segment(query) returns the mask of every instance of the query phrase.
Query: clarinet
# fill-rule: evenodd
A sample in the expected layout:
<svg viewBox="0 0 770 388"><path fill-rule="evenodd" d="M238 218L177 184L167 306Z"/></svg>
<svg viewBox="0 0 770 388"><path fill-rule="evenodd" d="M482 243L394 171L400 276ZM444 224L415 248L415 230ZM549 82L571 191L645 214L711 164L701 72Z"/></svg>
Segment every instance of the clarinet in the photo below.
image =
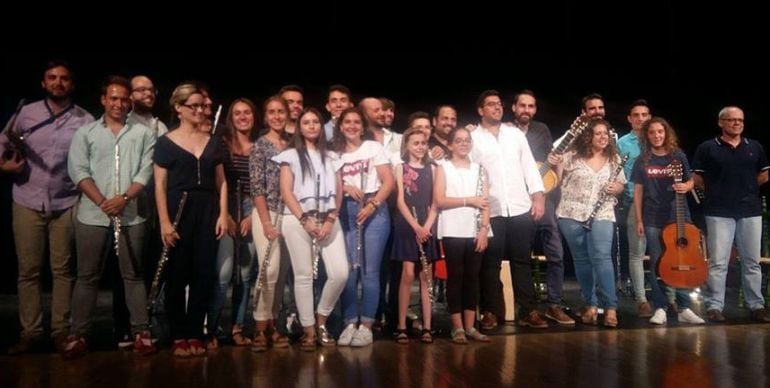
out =
<svg viewBox="0 0 770 388"><path fill-rule="evenodd" d="M170 246L164 245L151 286L148 296L147 309L149 314L147 315L151 316L156 305L160 294L162 276L166 265L169 259L168 255L170 250ZM174 218L173 225L175 231L180 221L187 198L188 192L183 192L179 202L177 211Z"/></svg>
<svg viewBox="0 0 770 388"><path fill-rule="evenodd" d="M257 311L257 307L262 290L265 286L267 281L267 274L273 250L279 237L276 238L268 242L264 259L259 269L259 272L255 289L254 300L254 311ZM277 230L280 230L282 222L284 206L282 201L272 227Z"/></svg>
<svg viewBox="0 0 770 388"><path fill-rule="evenodd" d="M233 240L233 271L234 281L235 285L242 285L242 275L240 271L240 253L241 243L240 226L242 219L241 200L242 202L241 183L240 179L236 179L236 186L235 198L236 206L236 231Z"/></svg>
<svg viewBox="0 0 770 388"><path fill-rule="evenodd" d="M429 265L424 248L422 243L418 243L419 254L420 254L419 258L421 265L423 273L426 279L426 284L429 296L430 304L432 308L434 302L433 291L433 285L432 278L431 274L429 270ZM415 219L419 223L419 219L417 215L416 208L412 205L412 213Z"/></svg>
<svg viewBox="0 0 770 388"><path fill-rule="evenodd" d="M317 237L313 237L311 243L312 270L314 280L318 279L318 268L321 250L318 241ZM321 217L319 204L320 200L320 174L317 174L315 184L315 210L314 223L317 229L319 227L320 215Z"/></svg>
<svg viewBox="0 0 770 388"><path fill-rule="evenodd" d="M607 199L611 196L606 190L602 190L599 195L599 199L595 205L587 220L580 224L587 230L591 230L594 219ZM629 157L630 156L626 155L622 157L620 162L612 173L609 180L610 183L614 181L623 169Z"/></svg>
<svg viewBox="0 0 770 388"><path fill-rule="evenodd" d="M363 233L364 227L363 222L357 224L356 254L356 258L353 264L353 269L355 269L362 266L364 262L363 251ZM365 196L364 189L366 181L367 174L363 167L362 168L360 177L361 183L360 187L362 192L362 198L360 202L360 209L362 210L364 206L365 200ZM365 265L364 270L365 272Z"/></svg>
<svg viewBox="0 0 770 388"><path fill-rule="evenodd" d="M115 162L114 166L114 193L116 196L121 194L120 191L120 151L119 144L116 144L114 150L114 158ZM117 258L119 256L120 241L121 227L121 220L119 215L117 215L112 217L114 232L113 231L114 239L114 250Z"/></svg>
<svg viewBox="0 0 770 388"><path fill-rule="evenodd" d="M483 197L483 187L485 179L483 167L479 164L476 192L476 197ZM482 213L481 209L477 209L476 214L475 220L476 224L476 235L480 231L482 223Z"/></svg>

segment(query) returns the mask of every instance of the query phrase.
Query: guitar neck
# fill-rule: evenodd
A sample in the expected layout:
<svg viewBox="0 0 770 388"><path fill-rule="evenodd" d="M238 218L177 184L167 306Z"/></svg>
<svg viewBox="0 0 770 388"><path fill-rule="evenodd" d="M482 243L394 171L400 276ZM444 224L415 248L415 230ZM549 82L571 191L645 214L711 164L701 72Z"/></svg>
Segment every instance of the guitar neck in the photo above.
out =
<svg viewBox="0 0 770 388"><path fill-rule="evenodd" d="M685 194L675 193L675 213L677 228L677 234L678 240L685 237Z"/></svg>

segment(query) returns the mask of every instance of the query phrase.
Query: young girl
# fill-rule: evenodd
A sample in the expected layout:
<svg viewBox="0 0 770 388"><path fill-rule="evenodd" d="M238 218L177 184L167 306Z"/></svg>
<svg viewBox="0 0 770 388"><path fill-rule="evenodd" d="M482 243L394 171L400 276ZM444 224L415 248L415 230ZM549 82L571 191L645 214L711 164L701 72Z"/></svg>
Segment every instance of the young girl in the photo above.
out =
<svg viewBox="0 0 770 388"><path fill-rule="evenodd" d="M265 121L267 132L257 140L250 158L250 172L251 192L257 216L252 217L252 229L253 237L259 250L258 259L261 268L269 241L281 237L280 233L274 226L281 205L280 188L280 166L271 159L287 148L288 142L284 130L288 116L288 106L285 100L276 95L267 99L264 105ZM263 290L259 299L254 301L256 305L254 316L256 323L252 351L259 352L267 350L268 343L265 331L272 326L276 313L274 297L277 289L278 297L282 298L283 284L279 280L279 274L285 254L282 254L281 244L277 242L272 251ZM277 330L273 330L271 339L274 347L288 347L288 338Z"/></svg>
<svg viewBox="0 0 770 388"><path fill-rule="evenodd" d="M300 343L301 350L311 351L316 349L316 340L323 346L335 345L335 341L326 328L325 324L345 286L348 275L344 236L338 218L338 211L342 197L342 183L334 168L334 156L326 150L320 113L315 108L307 108L298 115L298 129L293 136L292 147L273 158L281 167L281 195L285 204L282 232L285 236L294 274L294 292L300 320L305 331ZM314 317L313 312L313 285L314 259L311 247L313 238L317 240L317 249L321 250L327 276Z"/></svg>
<svg viewBox="0 0 770 388"><path fill-rule="evenodd" d="M686 156L679 148L675 132L667 121L659 117L654 117L643 124L639 138L641 154L633 166L632 177L634 184L634 209L636 216L636 232L639 237L646 237L650 260L650 268L656 269L662 253L661 233L663 227L674 219L673 206L676 194L685 194L694 187L690 169ZM667 323L666 309L669 303L664 291L666 286L659 281L654 270L650 272L650 282L654 313L648 322L660 325ZM676 289L676 302L679 310L678 319L680 323L703 324L704 320L696 315L690 308L689 289ZM680 161L683 171L683 182L675 183L666 168L675 160ZM685 216L689 220L689 211L685 202Z"/></svg>
<svg viewBox="0 0 770 388"><path fill-rule="evenodd" d="M556 211L560 231L566 240L573 256L576 275L586 307L581 319L584 324L597 324L599 302L605 310L604 326L613 328L617 326L617 299L614 273L611 255L615 217L614 207L626 181L622 169L618 170L619 159L614 142L609 135L609 123L599 118L591 121L586 129L575 141L573 150L562 155L551 153L548 157L549 162L557 166L557 172L560 178L563 174L561 200ZM590 230L582 225L590 216L603 195L602 191L610 195L601 205L596 213ZM617 171L618 175L611 180L612 174Z"/></svg>
<svg viewBox="0 0 770 388"><path fill-rule="evenodd" d="M341 346L365 346L372 343L372 334L371 329L379 302L380 284L380 266L390 228L390 216L386 201L395 184L390 163L381 144L375 141L364 140L365 117L358 108L351 108L344 111L338 119L333 140L333 147L340 155L341 168L339 172L343 182L344 197L341 209L340 218L345 235L349 262L353 271L348 278L341 300L343 316L346 326L337 343ZM358 282L360 278L362 284L363 293L360 310L358 300ZM357 233L360 224L363 232L361 236ZM356 249L357 243L361 243L361 250Z"/></svg>
<svg viewBox="0 0 770 388"><path fill-rule="evenodd" d="M247 307L250 300L250 291L254 281L256 251L251 232L252 223L251 216L253 205L250 195L249 184L249 160L256 138L255 117L257 113L254 103L247 99L241 97L231 104L226 121L225 130L222 136L222 147L225 155L224 162L229 191L229 208L231 234L239 234L239 247L234 246L235 239L229 235L224 236L219 245L216 264L217 281L209 308L208 317L209 349L216 349L218 345L217 337L219 329L219 320L226 296L234 271L240 271L241 284L233 287L232 298L233 309L231 334L233 343L237 346L246 346L251 344L251 340L243 335L243 329ZM241 217L239 226L235 224L238 209ZM239 262L235 262L235 249L239 250ZM240 190L240 203L236 203L236 194ZM236 184L240 180L240 187Z"/></svg>
<svg viewBox="0 0 770 388"><path fill-rule="evenodd" d="M488 204L488 178L478 164L471 162L469 155L472 148L471 132L464 128L456 128L448 134L448 144L451 156L449 160L440 164L436 171L434 194L434 202L441 211L438 223L438 236L443 242L448 275L446 291L449 311L451 315L452 327L451 336L454 343L467 344L467 338L482 342L490 342L489 338L478 331L474 325L479 296L479 282L482 258L482 253L486 250L490 231ZM479 187L482 193L479 197Z"/></svg>
<svg viewBox="0 0 770 388"><path fill-rule="evenodd" d="M394 216L393 260L403 261L398 300L398 324L395 338L398 343L405 344L409 342L406 327L406 315L410 300L411 288L415 273L415 264L420 265L420 245L429 263L433 262L437 258L434 234L434 224L437 214L433 201L434 167L427 154L427 134L421 129L410 128L403 135L401 159L406 161L396 167L397 198L398 213ZM431 310L430 297L427 283L432 275L432 266L428 264L428 269L420 268L420 297L422 308L424 329L422 329L421 342L432 343L431 326Z"/></svg>

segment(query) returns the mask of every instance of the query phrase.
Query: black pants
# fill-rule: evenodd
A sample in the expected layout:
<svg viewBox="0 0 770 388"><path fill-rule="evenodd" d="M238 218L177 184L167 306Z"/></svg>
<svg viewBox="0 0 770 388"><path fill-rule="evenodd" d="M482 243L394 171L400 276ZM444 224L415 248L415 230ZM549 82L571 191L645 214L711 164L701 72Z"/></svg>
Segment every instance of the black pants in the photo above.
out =
<svg viewBox="0 0 770 388"><path fill-rule="evenodd" d="M479 299L479 276L482 260L482 253L474 251L475 247L475 242L473 238L454 238L446 237L442 239L446 254L445 257L447 269L447 288L446 292L449 314L460 313L464 310L475 310Z"/></svg>
<svg viewBox="0 0 770 388"><path fill-rule="evenodd" d="M535 227L529 212L513 217L492 217L490 222L494 236L490 239L488 248L483 257L481 273L481 299L480 303L482 311L489 311L501 315L502 297L500 277L501 262L504 258L511 261L511 275L516 299L520 307L519 315L526 315L537 308L537 304L532 276L531 255L531 242Z"/></svg>
<svg viewBox="0 0 770 388"><path fill-rule="evenodd" d="M215 233L216 218L218 214L217 197L214 192L202 192L190 191L177 230L181 238L170 251L167 267L165 292L166 299L165 303L170 325L172 339L203 339L203 326L216 276L215 268L218 245ZM178 204L169 199L169 215L173 219ZM185 288L189 284L189 299L185 304Z"/></svg>

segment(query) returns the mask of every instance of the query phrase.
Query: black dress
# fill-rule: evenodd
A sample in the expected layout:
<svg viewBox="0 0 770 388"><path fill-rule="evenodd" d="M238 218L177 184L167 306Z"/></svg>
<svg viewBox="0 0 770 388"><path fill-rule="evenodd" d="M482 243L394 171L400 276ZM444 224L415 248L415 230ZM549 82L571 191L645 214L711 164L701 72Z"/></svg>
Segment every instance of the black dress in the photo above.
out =
<svg viewBox="0 0 770 388"><path fill-rule="evenodd" d="M172 141L166 136L162 136L156 143L153 160L159 166L167 169L167 205L169 218L173 223L183 191L188 193L179 223L176 229L181 238L169 252L169 259L165 275L165 284L166 307L173 339L203 339L203 324L216 274L215 267L218 244L215 233L216 222L219 212L219 204L216 189L216 166L222 163L222 155L216 138L210 138L199 159ZM185 288L189 285L189 301L185 305Z"/></svg>
<svg viewBox="0 0 770 388"><path fill-rule="evenodd" d="M429 207L432 203L433 191L433 172L430 164L420 168L416 168L403 163L404 200L410 212L414 206L418 220L422 225L427 218ZM394 232L392 260L419 262L419 252L415 232L398 209L393 218ZM437 258L436 237L436 223L434 222L431 231L433 235L423 246L428 261L433 263Z"/></svg>

